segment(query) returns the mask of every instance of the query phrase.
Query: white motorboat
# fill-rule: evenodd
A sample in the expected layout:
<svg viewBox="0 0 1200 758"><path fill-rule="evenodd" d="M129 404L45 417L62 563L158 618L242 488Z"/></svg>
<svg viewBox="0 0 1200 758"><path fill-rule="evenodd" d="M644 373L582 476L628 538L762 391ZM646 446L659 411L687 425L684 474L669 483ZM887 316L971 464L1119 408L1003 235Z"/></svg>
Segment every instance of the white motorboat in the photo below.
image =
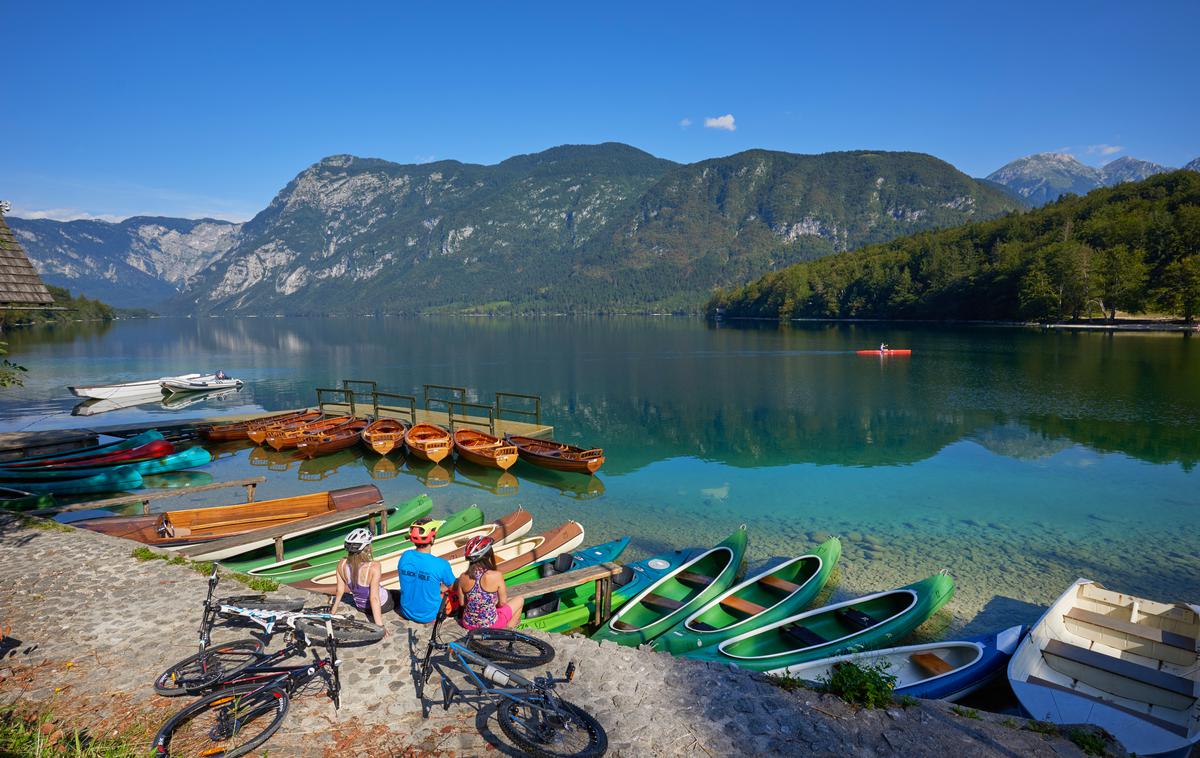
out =
<svg viewBox="0 0 1200 758"><path fill-rule="evenodd" d="M213 376L196 379L164 379L161 383L162 389L169 393L202 392L240 388L243 384L242 380L229 378L219 379Z"/></svg>
<svg viewBox="0 0 1200 758"><path fill-rule="evenodd" d="M164 381L203 381L215 379L215 374L190 373L182 375L163 377L156 379L107 385L81 386L72 386L67 388L76 397L103 400L110 400L151 395L156 392L161 395Z"/></svg>
<svg viewBox="0 0 1200 758"><path fill-rule="evenodd" d="M1182 603L1170 604L1110 591L1092 580L1079 579L1055 602L1019 646L1008 667L1009 682L1020 703L1032 717L1058 724L1086 723L1102 727L1120 741L1127 750L1141 756L1187 756L1200 737L1200 606Z"/></svg>

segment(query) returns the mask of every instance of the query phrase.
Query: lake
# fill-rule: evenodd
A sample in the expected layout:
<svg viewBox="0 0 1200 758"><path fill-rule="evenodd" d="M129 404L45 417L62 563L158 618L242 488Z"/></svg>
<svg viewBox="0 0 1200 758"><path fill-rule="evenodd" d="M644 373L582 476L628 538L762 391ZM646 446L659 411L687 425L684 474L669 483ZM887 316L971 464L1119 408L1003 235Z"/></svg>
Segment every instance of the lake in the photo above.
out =
<svg viewBox="0 0 1200 758"><path fill-rule="evenodd" d="M0 430L95 426L293 408L313 403L315 386L334 386L343 378L377 380L381 389L419 396L424 383L469 387L472 401L490 402L496 390L540 394L543 418L563 441L605 448L608 460L596 478L546 473L520 463L507 475L451 466L434 469L347 451L310 462L243 446L221 447L218 460L198 473L158 481L173 486L263 474L262 498L374 481L390 500L430 492L437 515L477 502L493 519L522 504L543 529L570 518L585 524L589 543L632 534L631 558L683 545L712 545L743 523L749 526L751 562L800 553L831 533L843 537L844 551L835 597L889 589L946 569L959 583L955 599L921 632L931 637L963 626L969 633L1029 621L1071 581L1085 575L1116 589L1165 600L1200 600L1200 340L1190 335L1043 331L1017 328L904 328L883 325L713 326L693 319L633 318L511 319L160 319L9 332L13 360L30 368L25 387L0 391ZM65 385L113 382L219 368L248 382L241 392L177 410L154 406L76 418ZM858 357L852 351L885 342L915 350L911 358Z"/></svg>

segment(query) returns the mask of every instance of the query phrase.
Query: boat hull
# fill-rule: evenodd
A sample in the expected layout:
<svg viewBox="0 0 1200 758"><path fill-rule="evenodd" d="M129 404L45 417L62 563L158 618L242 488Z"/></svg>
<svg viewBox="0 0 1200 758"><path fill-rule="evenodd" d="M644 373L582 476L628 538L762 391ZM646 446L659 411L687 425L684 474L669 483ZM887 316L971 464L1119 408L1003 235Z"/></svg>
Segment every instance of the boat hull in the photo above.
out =
<svg viewBox="0 0 1200 758"><path fill-rule="evenodd" d="M368 423L362 420L355 420L326 433L317 435L306 436L300 439L297 445L297 451L302 457L310 459L340 451L355 446L359 441L361 433Z"/></svg>
<svg viewBox="0 0 1200 758"><path fill-rule="evenodd" d="M193 393L200 392L204 393L239 388L243 386L243 381L236 379L230 379L222 380L213 378L211 379L188 380L168 379L161 382L162 389L169 393Z"/></svg>
<svg viewBox="0 0 1200 758"><path fill-rule="evenodd" d="M514 571L505 575L505 582L508 587L512 587L539 579L617 560L629 544L631 538L626 537L584 549L562 554L553 559L543 560Z"/></svg>
<svg viewBox="0 0 1200 758"><path fill-rule="evenodd" d="M433 424L419 423L412 426L405 434L404 441L409 452L417 458L434 463L439 463L450 455L452 448L452 443L450 435L447 431Z"/></svg>
<svg viewBox="0 0 1200 758"><path fill-rule="evenodd" d="M878 356L884 357L889 356L908 356L912 354L912 350L908 349L891 349L884 351L876 350L859 350L855 352L859 355Z"/></svg>
<svg viewBox="0 0 1200 758"><path fill-rule="evenodd" d="M516 463L518 456L517 447L505 443L498 438L475 430L462 429L455 432L453 438L455 452L461 459L483 467L506 470Z"/></svg>
<svg viewBox="0 0 1200 758"><path fill-rule="evenodd" d="M74 495L88 495L139 489L143 486L142 475L129 466L119 466L96 473L78 476L74 478L52 478L40 480L22 480L18 482L8 480L0 484L14 484L20 489L35 493L50 493L63 496Z"/></svg>
<svg viewBox="0 0 1200 758"><path fill-rule="evenodd" d="M186 381L201 380L216 375L194 373L183 375L111 385L79 386L67 387L75 397L103 400L117 399L150 394L155 390L161 395L163 381Z"/></svg>
<svg viewBox="0 0 1200 758"><path fill-rule="evenodd" d="M285 423L301 419L306 413L287 412L263 418L227 424L217 424L210 427L198 429L201 437L209 441L216 442L233 441L247 439L250 430L278 423Z"/></svg>
<svg viewBox="0 0 1200 758"><path fill-rule="evenodd" d="M605 460L602 450L598 448L589 450L551 440L546 440L516 435L505 435L505 439L516 447L521 460L539 467L564 472L584 474L593 474L601 467Z"/></svg>
<svg viewBox="0 0 1200 758"><path fill-rule="evenodd" d="M732 584L743 559L747 542L746 528L742 526L719 545L702 553L657 582L629 601L592 635L592 639L607 640L634 647L653 640L725 590ZM704 582L695 583L687 576L700 577Z"/></svg>
<svg viewBox="0 0 1200 758"><path fill-rule="evenodd" d="M372 422L360 433L360 440L365 447L379 455L384 456L402 448L408 425L395 419L383 418Z"/></svg>
<svg viewBox="0 0 1200 758"><path fill-rule="evenodd" d="M678 654L698 649L790 616L807 606L823 589L841 555L841 544L837 538L831 538L809 553L764 570L723 592L666 633L656 639L653 644L656 650Z"/></svg>

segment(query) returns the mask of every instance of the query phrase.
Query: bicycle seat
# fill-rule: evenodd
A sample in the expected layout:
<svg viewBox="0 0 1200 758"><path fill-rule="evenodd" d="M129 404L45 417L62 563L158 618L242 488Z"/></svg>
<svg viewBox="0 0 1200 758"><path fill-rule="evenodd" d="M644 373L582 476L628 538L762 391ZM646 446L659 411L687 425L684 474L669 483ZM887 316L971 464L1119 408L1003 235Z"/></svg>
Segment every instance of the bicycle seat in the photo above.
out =
<svg viewBox="0 0 1200 758"><path fill-rule="evenodd" d="M174 526L166 513L162 513L157 521L156 532L160 538L175 538L175 530Z"/></svg>

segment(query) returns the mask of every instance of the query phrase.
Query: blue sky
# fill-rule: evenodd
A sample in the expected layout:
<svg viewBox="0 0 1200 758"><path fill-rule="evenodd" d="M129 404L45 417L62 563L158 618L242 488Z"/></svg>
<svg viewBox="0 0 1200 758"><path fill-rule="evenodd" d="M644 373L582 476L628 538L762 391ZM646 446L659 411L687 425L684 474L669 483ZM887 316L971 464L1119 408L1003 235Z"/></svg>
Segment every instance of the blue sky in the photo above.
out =
<svg viewBox="0 0 1200 758"><path fill-rule="evenodd" d="M486 163L564 143L625 142L675 161L693 161L758 147L808 153L861 148L923 151L979 177L1024 154L1065 148L1093 165L1127 154L1177 167L1200 155L1200 56L1195 55L1200 2L1110 3L840 3L836 9L805 3L602 3L318 4L299 1L288 3L7 3L3 12L0 196L12 200L17 215L124 217L136 213L245 219L263 208L293 175L327 154L350 153L408 163L447 158Z"/></svg>

